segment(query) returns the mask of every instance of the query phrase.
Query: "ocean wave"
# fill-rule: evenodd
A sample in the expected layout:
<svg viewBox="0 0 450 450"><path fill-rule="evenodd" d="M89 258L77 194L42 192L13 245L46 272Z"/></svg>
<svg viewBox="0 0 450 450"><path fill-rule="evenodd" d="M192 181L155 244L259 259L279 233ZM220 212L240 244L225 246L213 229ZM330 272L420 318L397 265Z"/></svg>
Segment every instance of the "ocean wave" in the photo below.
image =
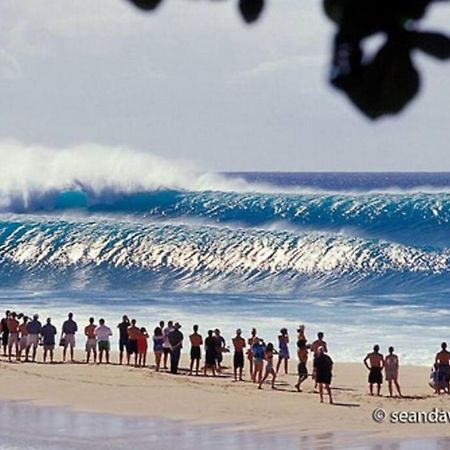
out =
<svg viewBox="0 0 450 450"><path fill-rule="evenodd" d="M58 213L75 210L89 214L130 215L151 219L167 220L172 219L200 219L219 224L237 224L248 227L269 226L275 223L282 223L290 229L333 231L352 229L356 235L364 237L381 238L409 245L427 245L431 247L443 248L449 245L450 227L450 193L382 194L279 194L224 192L207 191L199 192L172 190L159 190L148 192L118 193L114 191L104 191L100 193L80 189L62 192L58 191L29 195L26 204L21 197L15 198L11 197L8 206L3 208L3 212L24 213Z"/></svg>
<svg viewBox="0 0 450 450"><path fill-rule="evenodd" d="M0 285L25 285L36 283L40 286L109 287L119 286L134 289L172 289L249 292L273 291L278 292L309 292L327 289L337 292L389 292L421 289L425 291L439 289L448 285L450 272L450 251L434 251L376 240L369 240L337 234L310 233L296 234L284 232L218 227L159 224L140 224L129 221L67 220L48 219L38 220L21 216L0 221Z"/></svg>

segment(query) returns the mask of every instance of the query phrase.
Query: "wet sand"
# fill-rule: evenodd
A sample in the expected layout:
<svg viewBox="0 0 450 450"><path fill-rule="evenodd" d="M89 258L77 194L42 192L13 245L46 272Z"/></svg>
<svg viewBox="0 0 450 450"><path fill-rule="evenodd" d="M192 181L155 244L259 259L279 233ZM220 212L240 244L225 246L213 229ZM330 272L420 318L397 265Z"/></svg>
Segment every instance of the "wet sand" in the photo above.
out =
<svg viewBox="0 0 450 450"><path fill-rule="evenodd" d="M322 448L320 442L333 448L364 448L377 442L401 441L416 445L410 440L450 436L450 427L446 424L398 424L373 422L372 413L375 408L383 408L389 413L393 411L429 411L435 408L450 409L450 399L446 396L436 397L427 384L429 377L429 368L406 366L401 368L401 381L405 398L370 397L367 393L367 372L362 365L336 363L333 380L335 405L320 404L312 380L306 381L303 394L296 392L294 385L296 381L295 363L291 364L289 375L280 375L275 391L267 384L261 392L252 382L234 382L228 369L218 378L187 376L185 372L187 360L183 357L181 375L174 376L147 368L142 369L115 365L57 364L7 363L3 357L0 363L0 399L21 401L38 406L68 407L71 411L119 416L124 420L137 417L155 420L181 421L185 424L204 427L208 430L219 429L231 436L237 432L255 434L268 433L279 438L294 439L294 444L308 438L314 440L310 448ZM225 355L225 364L230 365L229 355ZM83 355L78 353L76 358L82 361ZM383 385L383 394L387 395L387 388ZM117 361L117 355L113 355L113 361ZM149 361L153 364L153 354Z"/></svg>

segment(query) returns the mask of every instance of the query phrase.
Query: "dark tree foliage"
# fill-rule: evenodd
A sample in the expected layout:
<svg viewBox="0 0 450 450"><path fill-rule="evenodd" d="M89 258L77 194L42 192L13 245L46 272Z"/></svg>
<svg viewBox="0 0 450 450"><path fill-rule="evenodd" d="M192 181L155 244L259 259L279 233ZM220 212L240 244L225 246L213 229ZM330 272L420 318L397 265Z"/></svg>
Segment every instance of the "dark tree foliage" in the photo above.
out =
<svg viewBox="0 0 450 450"><path fill-rule="evenodd" d="M450 37L440 33L417 31L415 25L425 14L432 4L449 0L324 0L324 9L326 14L337 26L334 42L332 61L330 73L330 82L336 88L344 92L357 108L369 118L374 119L390 114L400 113L420 90L420 74L411 57L412 50L419 50L441 60L450 59ZM246 23L254 23L260 18L265 6L265 0L235 0L241 16ZM384 42L372 57L364 53L364 40L380 33L386 37ZM164 0L128 0L142 10L152 11L162 4Z"/></svg>

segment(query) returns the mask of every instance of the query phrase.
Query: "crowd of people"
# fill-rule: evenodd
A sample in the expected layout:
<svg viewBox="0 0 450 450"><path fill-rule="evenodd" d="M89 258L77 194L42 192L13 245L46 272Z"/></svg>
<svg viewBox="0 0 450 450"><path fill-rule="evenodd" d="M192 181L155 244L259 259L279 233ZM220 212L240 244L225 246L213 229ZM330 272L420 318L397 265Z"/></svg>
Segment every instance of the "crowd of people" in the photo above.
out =
<svg viewBox="0 0 450 450"><path fill-rule="evenodd" d="M70 361L74 362L75 337L79 330L71 312L63 323L58 341L58 331L49 317L41 324L38 313L30 317L7 310L0 322L1 343L3 347L3 354L11 361L36 362L38 347L43 347L43 362L54 363L56 343L62 348L62 361L66 362L68 349L70 353ZM184 341L180 323L171 321L162 321L155 327L151 336L145 327L139 327L135 319L129 319L125 314L117 325L119 341L119 364L133 365L137 367L146 367L150 340L154 356L154 367L156 371L165 370L177 375ZM242 329L237 329L232 341L234 381L243 381L244 364L247 359L250 379L261 389L268 378L273 389L280 369L288 374L289 348L289 334L287 328L282 328L277 338L276 349L272 342L265 343L254 327L246 340L242 335ZM331 388L333 372L333 362L328 353L328 348L323 332L319 332L315 341L308 345L304 325L300 325L297 330L298 379L295 387L300 393L302 384L311 376L323 402L324 393L328 394L329 402L333 403ZM200 333L198 325L194 325L189 337L190 357L189 375L218 376L223 370L223 354L231 351L219 329L208 330L205 340ZM381 354L379 346L375 345L372 352L365 357L363 362L368 371L369 392L372 396L376 385L376 395L381 395L383 372L388 383L389 395L394 396L394 386L398 395L402 396L399 380L399 359L390 346L386 357ZM110 363L110 350L113 331L101 317L97 324L92 316L84 328L86 363ZM450 392L450 355L446 343L442 343L441 350L436 356L430 384L437 394ZM313 360L313 372L309 375L307 363L311 355Z"/></svg>

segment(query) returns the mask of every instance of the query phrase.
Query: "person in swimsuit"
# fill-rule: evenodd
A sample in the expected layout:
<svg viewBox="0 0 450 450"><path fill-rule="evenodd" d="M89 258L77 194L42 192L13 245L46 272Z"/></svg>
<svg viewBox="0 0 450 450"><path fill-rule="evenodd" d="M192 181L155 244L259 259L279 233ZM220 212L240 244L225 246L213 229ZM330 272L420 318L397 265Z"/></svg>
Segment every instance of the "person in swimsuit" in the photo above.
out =
<svg viewBox="0 0 450 450"><path fill-rule="evenodd" d="M262 373L264 364L264 356L266 348L264 342L259 338L255 338L253 346L252 344L253 364L254 368L253 373L253 378L252 380L255 384L256 382L260 383L263 377Z"/></svg>
<svg viewBox="0 0 450 450"><path fill-rule="evenodd" d="M140 329L136 325L136 320L132 318L130 326L128 329L128 334L127 357L127 364L130 365L131 355L135 354L134 355L134 362L135 367L138 367L138 340L141 333Z"/></svg>
<svg viewBox="0 0 450 450"><path fill-rule="evenodd" d="M367 354L363 361L365 366L369 371L368 381L369 385L370 395L373 395L373 385L376 384L377 386L377 395L380 396L381 394L381 387L383 380L382 372L384 365L384 360L383 355L379 353L379 346L375 345L372 353ZM367 363L370 362L370 365Z"/></svg>
<svg viewBox="0 0 450 450"><path fill-rule="evenodd" d="M333 400L331 390L332 373L333 363L332 359L326 354L323 347L318 348L318 356L314 358L314 367L316 375L316 380L319 386L320 402L323 403L323 393L324 387L328 394L330 404L333 404Z"/></svg>
<svg viewBox="0 0 450 450"><path fill-rule="evenodd" d="M284 360L284 366L285 374L288 374L288 364L290 355L289 354L289 350L288 346L289 342L288 330L286 328L282 328L278 337L279 350L278 355L278 361L276 371L278 373L281 365Z"/></svg>
<svg viewBox="0 0 450 450"><path fill-rule="evenodd" d="M253 357L252 347L254 343L257 338L257 332L256 328L252 328L251 332L251 336L248 338L247 343L248 344L247 357L249 364L250 377L253 381L254 378L254 374Z"/></svg>
<svg viewBox="0 0 450 450"><path fill-rule="evenodd" d="M388 386L390 397L393 397L393 383L397 390L399 396L402 397L400 386L398 382L399 365L399 361L398 356L394 354L394 347L390 346L388 350L389 354L385 357L384 364L386 380L388 382Z"/></svg>
<svg viewBox="0 0 450 450"><path fill-rule="evenodd" d="M306 344L307 343L307 339L305 333L305 325L299 325L298 329L297 330L297 344L298 346L302 343Z"/></svg>
<svg viewBox="0 0 450 450"><path fill-rule="evenodd" d="M148 336L149 338L147 331L143 326L140 330L140 335L139 335L137 340L138 358L138 366L141 367L145 367L146 365L146 360L148 348Z"/></svg>
<svg viewBox="0 0 450 450"><path fill-rule="evenodd" d="M237 328L236 332L236 336L232 340L233 345L234 349L233 362L234 377L235 381L243 381L242 375L244 364L244 348L246 347L246 343L244 338L242 338L242 330ZM239 373L239 379L238 376L238 371Z"/></svg>
<svg viewBox="0 0 450 450"><path fill-rule="evenodd" d="M123 361L124 351L128 353L128 328L130 327L130 323L129 319L125 314L122 318L122 322L121 322L116 326L119 330L119 364L122 365Z"/></svg>
<svg viewBox="0 0 450 450"><path fill-rule="evenodd" d="M275 389L275 383L277 374L274 368L273 360L274 354L278 353L275 351L272 343L268 343L265 349L264 354L264 358L266 362L265 372L263 378L259 382L258 389L262 389L262 386L266 379L271 375L272 377L271 385L272 389Z"/></svg>
<svg viewBox="0 0 450 450"><path fill-rule="evenodd" d="M302 392L300 387L302 382L304 382L308 377L307 363L308 357L308 349L305 343L301 342L297 350L298 358L299 362L298 367L298 380L295 386L298 392Z"/></svg>
<svg viewBox="0 0 450 450"><path fill-rule="evenodd" d="M94 364L97 362L97 341L95 331L97 327L94 323L94 319L92 316L89 320L89 324L84 328L84 333L86 337L86 344L85 348L86 352L86 364L89 364L91 353L93 354Z"/></svg>
<svg viewBox="0 0 450 450"><path fill-rule="evenodd" d="M445 392L449 393L450 371L450 352L447 351L447 345L445 341L441 345L441 351L436 354L435 360L435 364L437 367L436 373L437 379L437 385L442 387L434 393L440 394L443 385Z"/></svg>
<svg viewBox="0 0 450 450"><path fill-rule="evenodd" d="M153 350L155 358L155 365L157 373L160 369L161 359L163 352L163 347L164 339L165 339L163 335L162 328L160 327L156 327L154 331L153 340Z"/></svg>
<svg viewBox="0 0 450 450"><path fill-rule="evenodd" d="M213 334L213 330L208 330L208 336L205 340L205 364L203 369L204 373L204 376L207 376L208 369L211 370L214 377L216 376L216 371L215 373L216 365L216 358L217 360L216 353L217 343L215 338Z"/></svg>
<svg viewBox="0 0 450 450"><path fill-rule="evenodd" d="M201 345L203 345L203 340L202 336L198 333L198 329L199 329L198 325L193 325L193 334L189 335L191 345L190 356L191 360L190 365L189 375L192 375L193 368L195 362L195 368L196 376L198 376L201 357Z"/></svg>
<svg viewBox="0 0 450 450"><path fill-rule="evenodd" d="M12 359L12 351L13 347L15 348L16 358L17 360L19 357L19 327L20 323L16 318L17 316L15 312L11 312L9 317L7 321L8 333L9 331L8 340L8 358L11 363Z"/></svg>

